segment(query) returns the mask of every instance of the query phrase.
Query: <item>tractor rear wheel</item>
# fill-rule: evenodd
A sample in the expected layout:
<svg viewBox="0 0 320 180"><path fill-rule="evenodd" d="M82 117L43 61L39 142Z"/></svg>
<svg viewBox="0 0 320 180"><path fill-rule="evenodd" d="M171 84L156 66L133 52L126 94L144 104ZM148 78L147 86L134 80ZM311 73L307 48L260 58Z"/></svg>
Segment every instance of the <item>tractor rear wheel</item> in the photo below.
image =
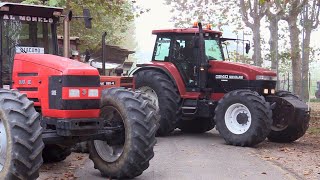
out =
<svg viewBox="0 0 320 180"><path fill-rule="evenodd" d="M117 139L113 139L112 142L99 140L89 141L88 143L90 158L94 163L94 167L100 171L102 175L112 179L129 178L133 178L140 175L143 171L149 167L149 162L154 156L153 148L156 143L155 135L158 128L158 120L156 112L156 107L143 97L143 95L139 93L117 88L113 88L103 91L101 103L101 112L100 116L104 119L105 127L117 127L123 129Z"/></svg>
<svg viewBox="0 0 320 180"><path fill-rule="evenodd" d="M64 147L54 144L48 144L50 145L45 145L45 147L42 154L44 162L46 163L59 162L65 160L71 153L71 149L68 147Z"/></svg>
<svg viewBox="0 0 320 180"><path fill-rule="evenodd" d="M44 147L44 144L42 140L42 128L40 125L40 115L34 110L33 102L28 99L25 94L21 94L17 91L0 89L0 179L7 180L17 180L26 179L31 180L39 178L39 169L43 162L42 155L42 151Z"/></svg>
<svg viewBox="0 0 320 180"><path fill-rule="evenodd" d="M219 102L215 110L215 118L216 127L219 132L225 140L227 144L230 144L238 146L253 146L265 140L271 129L272 119L272 112L269 103L265 101L264 97L255 92L248 90L236 90L226 94Z"/></svg>
<svg viewBox="0 0 320 180"><path fill-rule="evenodd" d="M178 111L180 100L180 96L176 87L173 83L167 76L160 72L152 70L145 70L138 72L135 76L135 87L146 94L154 101L155 101L159 109L160 119L160 126L157 132L157 136L165 136L172 132L176 128L178 119L177 113Z"/></svg>
<svg viewBox="0 0 320 180"><path fill-rule="evenodd" d="M280 126L277 124L273 124L271 130L270 134L268 136L268 140L273 142L286 143L292 142L298 139L303 136L306 132L309 126L309 121L310 117L307 111L303 112L305 113L299 113L299 117L294 117L299 120L298 121L294 121L297 123L288 123L292 120L288 119L286 124L281 124ZM279 91L275 93L277 94L276 95L280 97L290 97L297 100L301 101L299 97L287 91ZM277 119L281 118L285 118L280 115L279 117L279 113L274 113L273 116L274 122L279 122ZM282 114L285 116L288 114Z"/></svg>
<svg viewBox="0 0 320 180"><path fill-rule="evenodd" d="M215 125L213 120L209 118L196 118L198 119L186 120L182 120L178 123L178 127L182 132L189 133L199 134L202 133L209 131L214 128Z"/></svg>

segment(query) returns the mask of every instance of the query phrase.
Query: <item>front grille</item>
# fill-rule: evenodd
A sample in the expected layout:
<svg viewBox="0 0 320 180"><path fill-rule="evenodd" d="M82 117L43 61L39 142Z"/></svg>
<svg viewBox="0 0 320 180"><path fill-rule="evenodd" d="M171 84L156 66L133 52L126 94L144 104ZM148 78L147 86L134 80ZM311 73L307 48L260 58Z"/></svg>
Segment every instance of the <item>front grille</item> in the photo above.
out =
<svg viewBox="0 0 320 180"><path fill-rule="evenodd" d="M76 110L95 109L99 109L100 105L100 100L92 99L82 99L68 100L62 99L62 88L65 87L100 87L100 77L98 76L52 76L50 77L49 78L49 108L51 109L68 110Z"/></svg>

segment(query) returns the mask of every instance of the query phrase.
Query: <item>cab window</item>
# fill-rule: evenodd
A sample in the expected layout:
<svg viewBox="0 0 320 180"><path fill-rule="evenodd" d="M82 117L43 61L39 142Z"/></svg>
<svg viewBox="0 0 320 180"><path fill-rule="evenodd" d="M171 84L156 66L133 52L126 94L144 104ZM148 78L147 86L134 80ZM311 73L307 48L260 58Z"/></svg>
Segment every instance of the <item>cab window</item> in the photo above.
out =
<svg viewBox="0 0 320 180"><path fill-rule="evenodd" d="M152 58L156 61L167 61L167 60L169 56L170 49L171 39L167 37L159 37L156 42L156 44L154 54L154 58Z"/></svg>

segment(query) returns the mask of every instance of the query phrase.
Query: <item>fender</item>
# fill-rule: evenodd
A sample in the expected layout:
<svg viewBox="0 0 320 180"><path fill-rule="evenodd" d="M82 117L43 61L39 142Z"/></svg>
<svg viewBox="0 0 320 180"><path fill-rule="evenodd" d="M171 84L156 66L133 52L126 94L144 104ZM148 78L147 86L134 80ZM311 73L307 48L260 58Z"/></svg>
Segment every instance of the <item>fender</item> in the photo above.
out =
<svg viewBox="0 0 320 180"><path fill-rule="evenodd" d="M139 72L145 70L155 70L163 73L169 77L174 84L178 89L179 92L182 97L186 95L186 88L182 78L179 72L175 66L172 63L168 62L151 62L153 63L145 64L137 64L138 69L137 69L133 72L133 76L134 75Z"/></svg>

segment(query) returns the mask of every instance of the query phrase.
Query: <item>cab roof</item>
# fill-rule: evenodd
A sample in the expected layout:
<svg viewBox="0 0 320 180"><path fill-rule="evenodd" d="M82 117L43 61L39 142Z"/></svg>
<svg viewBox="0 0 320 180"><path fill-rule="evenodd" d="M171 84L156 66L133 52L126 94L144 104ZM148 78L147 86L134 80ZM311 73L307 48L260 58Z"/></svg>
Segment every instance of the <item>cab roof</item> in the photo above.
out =
<svg viewBox="0 0 320 180"><path fill-rule="evenodd" d="M166 29L158 30L154 30L153 29L152 34L158 35L157 34L177 33L184 34L190 34L199 33L199 29L197 28L178 28L174 29ZM217 34L222 35L222 32L209 29L203 29L204 33Z"/></svg>
<svg viewBox="0 0 320 180"><path fill-rule="evenodd" d="M0 15L5 14L14 15L33 16L44 17L48 18L53 17L53 12L57 11L58 12L62 12L63 10L63 8L56 7L52 7L39 5L35 5L16 3L4 2L0 2L0 8L4 7L5 6L9 7L9 11L5 10L0 10Z"/></svg>

